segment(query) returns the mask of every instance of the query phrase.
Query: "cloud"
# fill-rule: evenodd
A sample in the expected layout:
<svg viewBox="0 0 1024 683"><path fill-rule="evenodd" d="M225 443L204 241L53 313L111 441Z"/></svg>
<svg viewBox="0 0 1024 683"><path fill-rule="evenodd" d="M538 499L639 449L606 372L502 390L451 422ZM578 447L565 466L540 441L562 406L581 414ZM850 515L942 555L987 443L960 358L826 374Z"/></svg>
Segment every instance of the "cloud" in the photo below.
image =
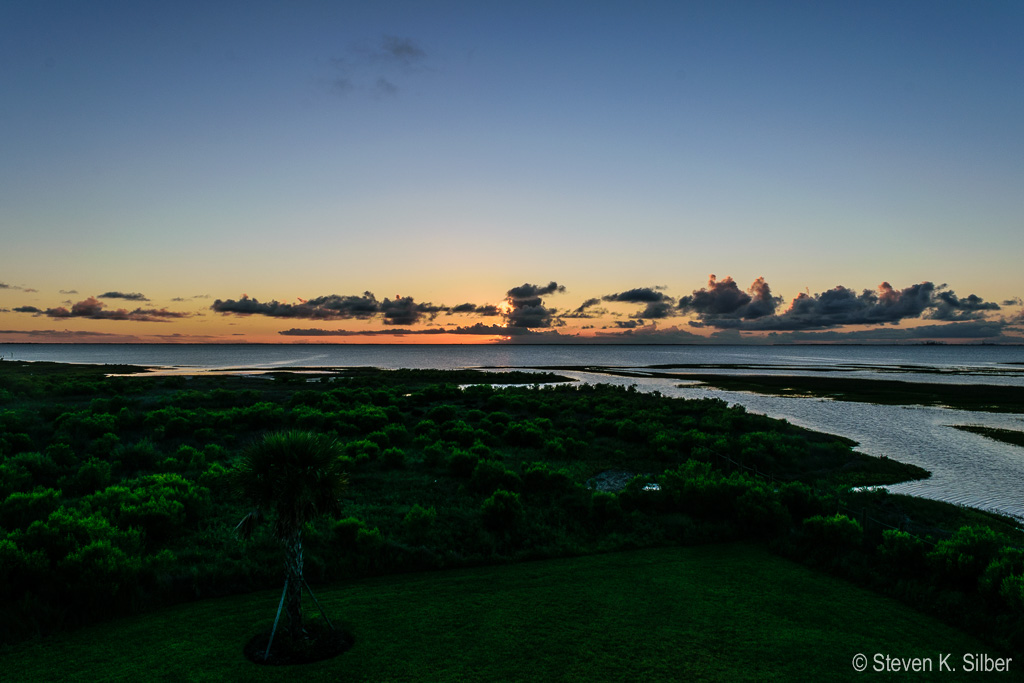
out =
<svg viewBox="0 0 1024 683"><path fill-rule="evenodd" d="M69 295L77 295L79 291L75 290L62 290L58 290L60 294Z"/></svg>
<svg viewBox="0 0 1024 683"><path fill-rule="evenodd" d="M656 302L660 302L668 298L665 294L652 288L645 287L632 289L624 292L603 296L602 299L607 302L651 303Z"/></svg>
<svg viewBox="0 0 1024 683"><path fill-rule="evenodd" d="M238 300L215 300L210 308L219 313L240 315L244 316L257 315L272 317L318 319L367 319L379 313L381 304L371 292L365 292L360 296L348 296L330 295L307 300L300 300L300 304L286 304L273 300L265 303L244 295Z"/></svg>
<svg viewBox="0 0 1024 683"><path fill-rule="evenodd" d="M460 314L469 313L484 316L495 316L501 314L496 305L477 305L470 303L463 303L448 309L448 314Z"/></svg>
<svg viewBox="0 0 1024 683"><path fill-rule="evenodd" d="M2 282L0 282L0 289L10 289L11 287L10 285Z"/></svg>
<svg viewBox="0 0 1024 683"><path fill-rule="evenodd" d="M93 338L114 338L118 340L137 340L138 338L133 335L126 335L88 331L56 330L0 330L0 335L23 335L32 338L49 338L70 339Z"/></svg>
<svg viewBox="0 0 1024 683"><path fill-rule="evenodd" d="M1002 306L1019 306L1024 305L1024 301L1019 297L1016 297L1002 301Z"/></svg>
<svg viewBox="0 0 1024 683"><path fill-rule="evenodd" d="M397 93L399 89L399 87L384 77L380 77L376 80L375 89L378 94L387 95L393 95Z"/></svg>
<svg viewBox="0 0 1024 683"><path fill-rule="evenodd" d="M780 300L772 296L768 283L759 277L744 294L730 277L718 282L713 275L707 287L679 300L679 309L696 314L697 318L690 326L751 331L788 331L825 329L848 325L864 325L897 324L905 320L919 318L953 321L979 320L986 311L998 310L999 306L973 295L961 299L952 292L927 281L898 290L885 281L875 290L864 289L859 293L844 286L838 286L818 294L802 293L792 300L788 309L776 315L775 310Z"/></svg>
<svg viewBox="0 0 1024 683"><path fill-rule="evenodd" d="M381 44L382 54L407 66L420 62L426 58L426 53L409 38L403 38L395 36L386 35L382 37Z"/></svg>
<svg viewBox="0 0 1024 683"><path fill-rule="evenodd" d="M16 307L12 311L24 313L41 314L44 312L42 310L34 306L22 306Z"/></svg>
<svg viewBox="0 0 1024 683"><path fill-rule="evenodd" d="M692 295L681 297L678 304L679 311L696 313L703 324L718 326L716 322L723 322L723 326L731 326L733 321L756 319L773 314L781 299L772 295L769 285L762 276L757 278L745 292L740 290L732 278L728 276L719 282L712 273L706 288L693 291Z"/></svg>
<svg viewBox="0 0 1024 683"><path fill-rule="evenodd" d="M106 310L104 304L94 297L90 297L82 301L75 303L70 310L64 307L50 308L40 313L52 318L84 318L98 320L112 320L146 322L167 322L171 319L191 317L190 313L175 312L164 309L137 309L130 311L126 309ZM35 311L27 310L21 312L39 313L37 308ZM25 309L31 309L35 307L21 307Z"/></svg>
<svg viewBox="0 0 1024 683"><path fill-rule="evenodd" d="M418 323L424 316L428 316L432 319L440 312L447 311L447 307L434 305L429 303L415 303L411 297L401 297L394 300L385 298L380 306L380 310L383 315L383 324L388 325L408 325Z"/></svg>
<svg viewBox="0 0 1024 683"><path fill-rule="evenodd" d="M307 300L302 300L297 304L288 304L277 301L261 302L244 294L240 300L215 300L210 309L223 314L248 315L260 315L269 317L325 320L368 319L381 314L385 325L408 325L420 322L425 316L431 319L439 313L449 311L447 306L428 303L417 303L410 297L398 297L380 301L369 291L358 296L352 295L343 296L335 295L323 296Z"/></svg>
<svg viewBox="0 0 1024 683"><path fill-rule="evenodd" d="M377 96L397 94L401 88L400 81L411 74L426 70L427 52L410 38L384 34L374 46L358 45L347 50L345 56L332 58L330 62L335 72L327 81L331 90L341 96L357 90Z"/></svg>
<svg viewBox="0 0 1024 683"><path fill-rule="evenodd" d="M555 310L545 307L542 302L542 297L555 293L565 292L565 287L551 281L548 285L542 286L526 283L508 290L506 299L507 309L505 314L508 327L525 328L550 328L554 321Z"/></svg>
<svg viewBox="0 0 1024 683"><path fill-rule="evenodd" d="M609 343L613 342L633 344L684 344L707 343L709 338L680 329L675 326L660 328L650 325L644 325L623 331L606 332L596 331L597 340L602 343Z"/></svg>
<svg viewBox="0 0 1024 683"><path fill-rule="evenodd" d="M134 301L143 301L147 302L150 301L147 297L140 293L125 293L114 291L113 291L98 295L98 298L113 298Z"/></svg>
<svg viewBox="0 0 1024 683"><path fill-rule="evenodd" d="M33 288L28 288L21 286L13 285L7 284L9 283L0 282L0 289L8 289L30 293L33 293L39 291Z"/></svg>
<svg viewBox="0 0 1024 683"><path fill-rule="evenodd" d="M860 342L890 343L903 341L976 339L992 340L1002 336L1007 323L999 321L986 321L978 320L911 327L888 327L847 331L826 330L822 331L799 331L769 334L766 339L775 343L792 342Z"/></svg>
<svg viewBox="0 0 1024 683"><path fill-rule="evenodd" d="M333 330L314 328L297 328L281 331L277 334L285 336L342 336L346 337L375 336L437 335L444 334L494 336L522 336L536 334L525 328L509 328L497 325L486 325L479 322L471 326L461 326L453 328L444 328L434 327L422 329L405 329L347 330Z"/></svg>
<svg viewBox="0 0 1024 683"><path fill-rule="evenodd" d="M939 320L956 321L980 319L985 311L1000 310L1000 306L994 302L987 302L973 294L960 300L953 291L940 291L935 294L933 308L924 315L925 318Z"/></svg>
<svg viewBox="0 0 1024 683"><path fill-rule="evenodd" d="M613 302L642 303L646 304L644 310L629 317L643 319L660 319L670 317L676 314L674 309L675 299L654 288L643 287L601 297L604 301Z"/></svg>

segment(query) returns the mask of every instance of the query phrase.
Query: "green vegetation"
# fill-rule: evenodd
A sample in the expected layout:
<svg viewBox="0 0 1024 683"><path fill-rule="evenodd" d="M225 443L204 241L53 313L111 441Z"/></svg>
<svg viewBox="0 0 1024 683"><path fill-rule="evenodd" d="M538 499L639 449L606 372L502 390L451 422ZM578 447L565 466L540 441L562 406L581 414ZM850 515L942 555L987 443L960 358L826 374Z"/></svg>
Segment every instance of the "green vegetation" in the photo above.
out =
<svg viewBox="0 0 1024 683"><path fill-rule="evenodd" d="M305 639L301 599L304 587L308 589L304 578L302 533L305 526L322 515L338 515L341 511L341 495L347 484L347 476L342 469L341 448L334 437L304 431L270 432L243 453L233 473L231 484L242 499L251 503L253 508L238 525L242 538L251 539L255 526L266 516L272 517L272 534L283 544L285 552L285 580L282 601L287 620L283 635L293 642ZM263 649L264 659L269 656L278 625L276 619L267 643Z"/></svg>
<svg viewBox="0 0 1024 683"><path fill-rule="evenodd" d="M810 431L715 400L684 401L607 385L540 384L535 374L523 373L532 386L501 387L448 382L440 371L334 371L320 375L277 373L269 376L107 377L108 368L71 366L63 376L56 367L0 363L0 640L17 641L181 603L278 588L282 579L280 535L262 526L245 542L236 537L235 525L251 508L231 491L249 449L269 433L298 431L338 443L341 455L332 460L351 482L339 508L317 504L326 513L301 526L304 578L316 587L370 577L637 549L741 540L767 545L779 554L883 592L967 629L1000 649L1024 646L1024 539L1014 523L991 514L872 490L851 489L927 476L920 468L855 452L851 440ZM275 600L264 597L247 619L261 619ZM476 380L510 383L509 376L480 373ZM585 482L616 480L616 486L590 490Z"/></svg>
<svg viewBox="0 0 1024 683"><path fill-rule="evenodd" d="M716 375L687 373L664 375L671 378L692 380L724 390L752 392L773 395L818 397L839 400L895 405L943 406L963 410L1018 413L1024 412L1024 394L1019 387L998 385L920 383L866 379L803 376L745 375Z"/></svg>
<svg viewBox="0 0 1024 683"><path fill-rule="evenodd" d="M978 434L994 440L1013 445L1024 447L1024 432L1014 430L995 428L977 425L951 425L955 428L960 430Z"/></svg>
<svg viewBox="0 0 1024 683"><path fill-rule="evenodd" d="M271 681L298 674L307 681L665 681L860 680L879 677L876 672L856 673L851 666L853 654L934 657L951 652L950 661L959 666L963 653L991 652L989 645L893 601L771 555L749 544L717 544L690 548L669 548L357 580L317 593L331 614L343 615L356 637L355 646L342 656L289 671L257 666L244 659L240 645L253 631L253 621L278 594L270 590L176 607L8 649L3 662L24 682L126 680ZM111 654L111 643L132 643ZM922 680L945 680L937 671Z"/></svg>

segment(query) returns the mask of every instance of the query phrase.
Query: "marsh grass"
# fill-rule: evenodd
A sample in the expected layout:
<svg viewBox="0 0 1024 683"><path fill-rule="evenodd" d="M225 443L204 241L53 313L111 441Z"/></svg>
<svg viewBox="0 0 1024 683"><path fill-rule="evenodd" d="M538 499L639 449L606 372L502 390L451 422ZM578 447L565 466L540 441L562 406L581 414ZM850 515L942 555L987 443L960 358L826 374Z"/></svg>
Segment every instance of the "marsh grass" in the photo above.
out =
<svg viewBox="0 0 1024 683"><path fill-rule="evenodd" d="M988 427L979 425L950 425L956 429L973 433L998 441L1009 444L1024 447L1024 432L1016 430L1005 429Z"/></svg>

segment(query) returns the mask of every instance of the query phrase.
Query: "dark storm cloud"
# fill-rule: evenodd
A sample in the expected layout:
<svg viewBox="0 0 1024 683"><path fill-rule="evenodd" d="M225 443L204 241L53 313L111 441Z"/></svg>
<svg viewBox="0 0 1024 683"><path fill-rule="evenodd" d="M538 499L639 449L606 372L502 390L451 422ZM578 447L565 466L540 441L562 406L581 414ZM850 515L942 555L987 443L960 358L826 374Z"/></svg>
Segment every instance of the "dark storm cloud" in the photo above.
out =
<svg viewBox="0 0 1024 683"><path fill-rule="evenodd" d="M133 301L150 301L147 297L140 293L125 293L114 291L113 291L98 295L98 298L111 298L128 300Z"/></svg>
<svg viewBox="0 0 1024 683"><path fill-rule="evenodd" d="M924 317L930 319L952 321L959 321L980 319L985 311L1000 310L1000 306L994 302L987 302L973 294L961 299L954 292L948 291L938 291L935 295L932 309L926 313Z"/></svg>
<svg viewBox="0 0 1024 683"><path fill-rule="evenodd" d="M781 299L772 296L770 287L763 277L758 277L744 293L730 276L718 281L713 273L706 288L693 291L692 295L681 297L677 306L681 311L696 313L702 323L713 325L717 320L730 321L756 319L773 314Z"/></svg>
<svg viewBox="0 0 1024 683"><path fill-rule="evenodd" d="M83 318L97 320L111 320L145 322L167 322L171 319L176 319L190 317L189 313L170 311L166 309L144 309L138 308L131 311L125 309L107 310L104 304L94 297L90 297L82 301L73 304L70 310L64 307L50 308L41 313L51 318Z"/></svg>
<svg viewBox="0 0 1024 683"><path fill-rule="evenodd" d="M549 328L553 324L555 311L544 306L542 297L554 293L560 293L565 291L565 287L552 281L547 285L543 286L526 283L508 290L506 300L509 308L505 315L509 326L519 328Z"/></svg>

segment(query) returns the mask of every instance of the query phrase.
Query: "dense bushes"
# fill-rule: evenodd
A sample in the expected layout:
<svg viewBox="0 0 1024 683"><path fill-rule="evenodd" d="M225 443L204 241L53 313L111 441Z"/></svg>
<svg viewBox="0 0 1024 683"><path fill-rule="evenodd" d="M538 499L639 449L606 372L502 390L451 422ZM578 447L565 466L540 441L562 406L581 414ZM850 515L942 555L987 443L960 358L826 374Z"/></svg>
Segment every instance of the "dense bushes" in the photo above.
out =
<svg viewBox="0 0 1024 683"><path fill-rule="evenodd" d="M9 384L34 405L0 408L0 636L9 639L179 600L268 587L281 579L280 549L266 533L242 544L234 536L233 527L246 511L225 486L238 450L266 431L296 427L336 435L342 441L351 484L343 515L307 527L308 577L333 581L348 576L664 544L729 539L771 539L781 552L875 586L899 585L903 599L944 591L944 595L971 596L1010 634L1024 606L1024 557L1007 538L982 525L926 542L904 531L871 527L838 514L835 482L907 476L915 470L855 453L848 442L747 413L717 400L670 400L610 386L499 389L439 383L417 383L415 372L379 373L362 369L351 378L314 383L244 378L138 378L116 384L100 378ZM620 492L588 490L583 483L608 470L637 475Z"/></svg>

